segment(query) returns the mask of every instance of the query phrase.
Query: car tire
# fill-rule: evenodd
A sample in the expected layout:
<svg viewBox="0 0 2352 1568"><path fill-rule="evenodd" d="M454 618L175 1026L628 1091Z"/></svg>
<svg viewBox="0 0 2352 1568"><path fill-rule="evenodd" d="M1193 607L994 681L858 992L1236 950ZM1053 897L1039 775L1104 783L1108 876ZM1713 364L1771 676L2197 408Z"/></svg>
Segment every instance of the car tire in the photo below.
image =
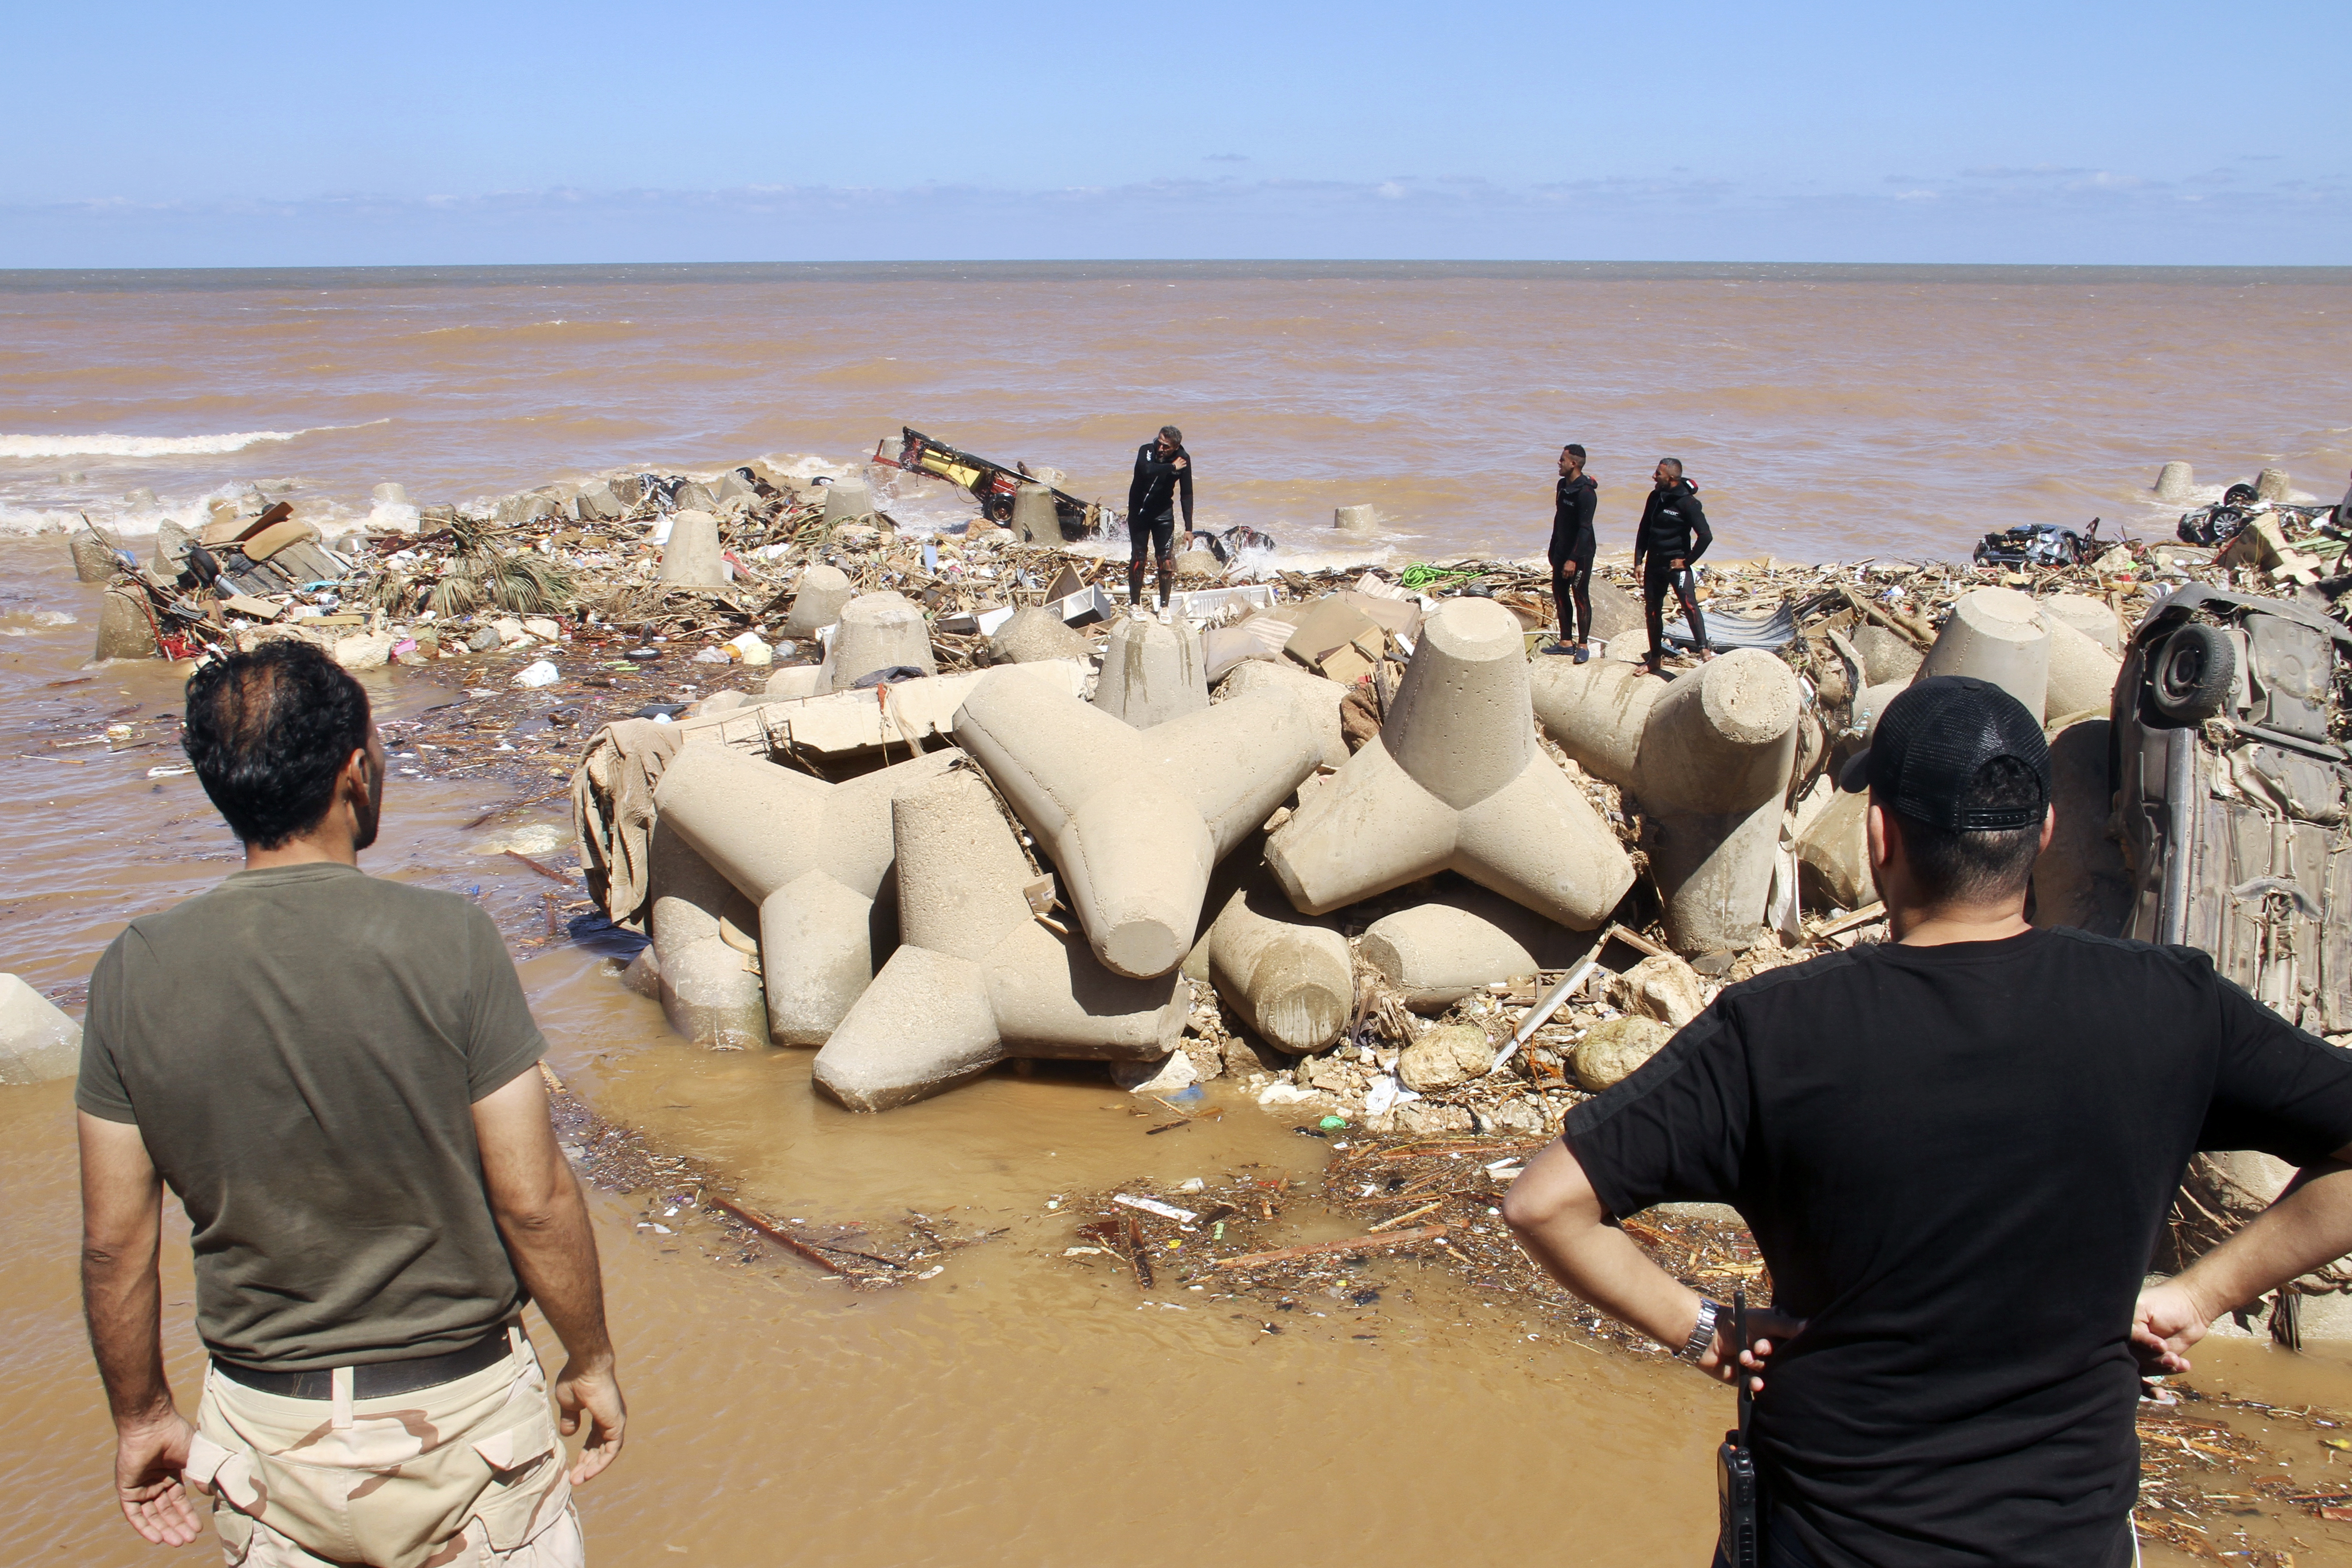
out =
<svg viewBox="0 0 2352 1568"><path fill-rule="evenodd" d="M2200 724L2222 714L2234 689L2237 677L2235 644L2221 628L2194 622L2181 626L2166 637L2158 653L2150 680L2150 698L2158 711L2175 723L2185 726Z"/></svg>

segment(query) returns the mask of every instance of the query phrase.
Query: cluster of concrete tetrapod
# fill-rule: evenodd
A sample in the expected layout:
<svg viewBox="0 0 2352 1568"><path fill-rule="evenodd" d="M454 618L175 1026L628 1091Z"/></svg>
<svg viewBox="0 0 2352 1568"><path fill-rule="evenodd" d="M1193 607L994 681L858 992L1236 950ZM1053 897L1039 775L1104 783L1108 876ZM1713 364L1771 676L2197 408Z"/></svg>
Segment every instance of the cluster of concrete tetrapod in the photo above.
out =
<svg viewBox="0 0 2352 1568"><path fill-rule="evenodd" d="M1338 731L1347 686L1278 659L1245 659L1211 690L1195 631L1135 617L1113 627L1091 695L1051 656L973 676L940 748L838 784L726 745L688 740L659 773L647 872L651 943L635 973L683 1034L715 1044L816 1046L815 1082L847 1107L877 1111L941 1091L1013 1057L1157 1063L1176 1051L1202 983L1269 1046L1299 1056L1327 1047L1348 1028L1359 997L1355 955L1336 915L1448 870L1496 897L1443 897L1387 913L1361 939L1362 956L1413 1003L1449 1001L1506 972L1588 948L1633 886L1635 861L1574 773L1614 784L1634 809L1669 943L1691 955L1741 950L1765 936L1802 859L1814 889L1852 909L1870 896L1855 798L1790 800L1810 690L1778 656L1741 649L1668 681L1622 659L1531 657L1520 618L1489 599L1445 599L1426 619L1377 735L1349 754ZM1971 673L1999 682L2040 715L2104 714L2118 667L2113 611L1987 588L1964 596L1917 669L1874 668L1857 652L1850 747L1900 686L1920 673ZM803 575L792 633L828 638L825 662L778 671L770 698L845 690L881 670L918 678L936 669L922 609L895 593L853 597L820 566Z"/></svg>

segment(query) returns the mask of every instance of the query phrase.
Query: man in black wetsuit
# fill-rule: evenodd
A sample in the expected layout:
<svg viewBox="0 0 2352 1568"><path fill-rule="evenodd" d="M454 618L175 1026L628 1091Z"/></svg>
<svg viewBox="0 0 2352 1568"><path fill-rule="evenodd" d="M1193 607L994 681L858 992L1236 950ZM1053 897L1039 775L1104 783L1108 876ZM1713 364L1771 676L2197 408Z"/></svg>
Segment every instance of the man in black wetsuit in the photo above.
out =
<svg viewBox="0 0 2352 1568"><path fill-rule="evenodd" d="M1548 653L1570 651L1572 601L1574 632L1572 652L1578 665L1589 659L1588 640L1592 616L1589 584L1596 549L1593 525L1598 487L1584 472L1587 451L1579 444L1565 445L1559 458L1555 514L1549 554L1552 574L1551 585L1559 627L1559 639Z"/></svg>
<svg viewBox="0 0 2352 1568"><path fill-rule="evenodd" d="M1654 473L1654 485L1636 531L1634 565L1643 576L1645 616L1649 638L1648 667L1652 674L1664 674L1663 603L1669 587L1675 592L1704 659L1711 658L1691 566L1712 543L1712 534L1694 484L1683 478L1683 464L1677 458L1662 458Z"/></svg>
<svg viewBox="0 0 2352 1568"><path fill-rule="evenodd" d="M1165 611L1172 590L1173 574L1171 553L1174 530L1174 510L1179 500L1188 534L1192 529L1193 509L1192 474L1180 428L1163 425L1155 440L1139 447L1129 492L1128 522L1131 550L1129 570L1130 608L1139 612L1143 605L1142 593L1147 542L1156 557L1160 606Z"/></svg>

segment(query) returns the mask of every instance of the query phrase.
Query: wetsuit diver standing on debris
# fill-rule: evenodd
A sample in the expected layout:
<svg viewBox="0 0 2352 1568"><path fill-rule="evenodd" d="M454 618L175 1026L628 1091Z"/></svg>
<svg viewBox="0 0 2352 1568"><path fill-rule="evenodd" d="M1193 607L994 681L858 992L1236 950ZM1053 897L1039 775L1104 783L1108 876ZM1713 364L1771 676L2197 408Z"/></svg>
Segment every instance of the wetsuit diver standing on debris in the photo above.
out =
<svg viewBox="0 0 2352 1568"><path fill-rule="evenodd" d="M1697 602L1692 565L1712 543L1712 534L1694 484L1684 478L1682 461L1671 457L1661 458L1654 473L1654 489L1647 500L1634 539L1635 568L1642 573L1646 626L1649 637L1648 668L1653 674L1664 673L1663 602L1670 586L1676 595L1703 659L1709 658L1705 624Z"/></svg>
<svg viewBox="0 0 2352 1568"><path fill-rule="evenodd" d="M1129 567L1130 609L1139 610L1143 606L1142 591L1147 543L1156 556L1160 607L1166 609L1172 591L1173 574L1171 554L1173 541L1175 508L1180 500L1186 531L1192 531L1193 514L1193 476L1180 428L1163 425L1154 441L1144 444L1138 450L1129 498L1128 521L1131 552Z"/></svg>
<svg viewBox="0 0 2352 1568"><path fill-rule="evenodd" d="M1573 606L1573 655L1578 665L1589 659L1588 641L1592 616L1590 584L1596 545L1593 525L1598 487L1584 472L1586 448L1570 443L1563 447L1559 458L1555 513L1549 554L1552 575L1551 585L1559 628L1558 642L1547 652L1562 653L1570 641L1571 603Z"/></svg>

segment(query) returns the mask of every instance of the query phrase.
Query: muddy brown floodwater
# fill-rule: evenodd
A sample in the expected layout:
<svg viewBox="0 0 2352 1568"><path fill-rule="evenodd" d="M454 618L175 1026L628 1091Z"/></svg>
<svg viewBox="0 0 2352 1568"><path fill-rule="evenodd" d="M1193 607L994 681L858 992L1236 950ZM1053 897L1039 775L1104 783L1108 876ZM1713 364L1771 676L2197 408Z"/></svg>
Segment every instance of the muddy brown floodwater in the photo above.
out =
<svg viewBox="0 0 2352 1568"><path fill-rule="evenodd" d="M1421 1248L1351 1265L1347 1292L1301 1292L1291 1310L1164 1274L1147 1290L1111 1256L1065 1257L1087 1216L1055 1204L1144 1182L1167 1194L1190 1176L1294 1180L1272 1244L1353 1234L1362 1226L1310 1200L1329 1146L1210 1085L1223 1113L1162 1137L1108 1083L1075 1073L1004 1074L884 1117L853 1118L811 1093L808 1053L709 1054L669 1036L656 1006L621 989L604 953L544 933L544 879L498 850L548 843L562 801L485 815L569 771L562 739L489 778L393 777L373 873L476 894L513 942L557 1074L599 1116L724 1181L740 1203L810 1233L929 1216L944 1233L1003 1233L939 1257L940 1273L891 1290L857 1289L776 1248L737 1245L661 1184L593 1197L633 1422L626 1454L582 1496L593 1557L602 1564L1080 1564L1213 1561L1237 1568L1549 1560L1596 1564L1704 1562L1712 1542L1712 1449L1730 1415L1729 1394L1675 1366L1566 1334L1527 1294L1478 1290ZM83 671L95 592L75 584L55 539L0 544L0 964L78 1009L88 965L128 916L190 896L234 867L234 847L184 773L169 727L182 676L164 665ZM0 1089L0 1516L11 1521L7 1562L93 1567L163 1561L121 1523L109 1494L110 1435L78 1320L69 1087ZM2256 1549L2260 1562L2352 1563L2352 1529L2280 1500L2352 1485L2352 1455L2326 1447L2332 1429L2214 1400L2182 1407L2260 1446L2257 1467L2182 1453L2219 1479L2189 1484L2200 1556ZM2297 1357L2238 1342L2211 1347L2191 1385L2213 1396L2352 1412L2352 1356L2334 1350ZM199 1386L184 1231L174 1210L165 1288L172 1374L184 1400ZM438 670L366 676L387 718L450 700ZM2150 1562L2191 1560L2152 1545Z"/></svg>

